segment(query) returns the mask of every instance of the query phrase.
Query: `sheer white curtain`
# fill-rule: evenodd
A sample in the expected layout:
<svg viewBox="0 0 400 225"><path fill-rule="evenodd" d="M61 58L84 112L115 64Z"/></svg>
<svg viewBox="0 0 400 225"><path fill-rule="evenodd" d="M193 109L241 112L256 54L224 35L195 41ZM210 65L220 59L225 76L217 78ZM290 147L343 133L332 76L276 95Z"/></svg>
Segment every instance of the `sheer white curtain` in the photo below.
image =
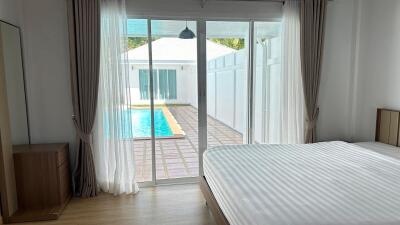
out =
<svg viewBox="0 0 400 225"><path fill-rule="evenodd" d="M304 143L304 131L305 113L304 115L305 106L301 73L300 46L300 1L296 0L286 0L283 9L282 34L281 45L282 43L281 54L281 72L279 80L276 84L277 86L271 94L272 99L274 99L274 105L269 107L274 112L270 118L271 124L275 124L275 128L271 130L270 143L290 144L295 143Z"/></svg>
<svg viewBox="0 0 400 225"><path fill-rule="evenodd" d="M97 182L100 189L106 192L112 193L116 195L134 193L138 192L138 187L135 181L135 165L133 145L133 141L128 139L132 131L132 125L128 111L130 102L129 83L129 68L127 52L127 24L125 8L125 0L101 0L101 36L100 59L100 71L99 90L97 114L94 141L94 155L95 161Z"/></svg>
<svg viewBox="0 0 400 225"><path fill-rule="evenodd" d="M301 70L300 47L300 1L296 0L286 0L283 9L282 52L282 77L284 85L283 94L283 119L282 121L283 143L304 143L304 138L305 106L302 81Z"/></svg>

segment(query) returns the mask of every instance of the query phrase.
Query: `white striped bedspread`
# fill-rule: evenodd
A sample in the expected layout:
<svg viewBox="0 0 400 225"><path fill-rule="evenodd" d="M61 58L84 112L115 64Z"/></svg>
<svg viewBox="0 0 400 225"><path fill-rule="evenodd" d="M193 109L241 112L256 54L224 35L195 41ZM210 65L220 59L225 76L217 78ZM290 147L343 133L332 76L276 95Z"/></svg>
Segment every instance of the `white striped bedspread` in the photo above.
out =
<svg viewBox="0 0 400 225"><path fill-rule="evenodd" d="M361 224L376 225L400 224L400 161L395 159L355 145L343 142L325 142L306 145L235 145L218 147L207 150L204 155L204 173L208 183L220 207L231 225L300 225Z"/></svg>

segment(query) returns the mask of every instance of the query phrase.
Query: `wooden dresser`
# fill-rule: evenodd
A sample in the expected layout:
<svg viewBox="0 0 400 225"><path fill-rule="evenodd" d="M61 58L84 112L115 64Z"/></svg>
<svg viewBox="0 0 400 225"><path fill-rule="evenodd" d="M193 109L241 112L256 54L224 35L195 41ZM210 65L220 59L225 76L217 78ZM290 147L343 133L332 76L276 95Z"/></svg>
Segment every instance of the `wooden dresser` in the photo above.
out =
<svg viewBox="0 0 400 225"><path fill-rule="evenodd" d="M70 177L68 157L68 144L36 144L32 145L20 145L14 146L14 162L18 202L18 210L16 214L12 216L12 222L48 220L57 219L68 202L71 197Z"/></svg>

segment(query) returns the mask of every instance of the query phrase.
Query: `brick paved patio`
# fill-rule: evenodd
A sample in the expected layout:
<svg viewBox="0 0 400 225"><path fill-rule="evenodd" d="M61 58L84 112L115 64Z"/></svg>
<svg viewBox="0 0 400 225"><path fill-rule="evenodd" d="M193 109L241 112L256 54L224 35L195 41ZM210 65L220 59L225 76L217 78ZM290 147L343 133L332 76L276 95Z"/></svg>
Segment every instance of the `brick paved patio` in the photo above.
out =
<svg viewBox="0 0 400 225"><path fill-rule="evenodd" d="M186 134L185 138L175 139L156 139L156 167L157 179L163 179L187 177L193 177L198 176L198 134L197 109L191 106L167 106L173 115ZM242 135L236 131L211 117L208 117L208 147L227 144L242 144ZM138 182L151 181L151 140L136 140L134 144L136 167L136 178Z"/></svg>

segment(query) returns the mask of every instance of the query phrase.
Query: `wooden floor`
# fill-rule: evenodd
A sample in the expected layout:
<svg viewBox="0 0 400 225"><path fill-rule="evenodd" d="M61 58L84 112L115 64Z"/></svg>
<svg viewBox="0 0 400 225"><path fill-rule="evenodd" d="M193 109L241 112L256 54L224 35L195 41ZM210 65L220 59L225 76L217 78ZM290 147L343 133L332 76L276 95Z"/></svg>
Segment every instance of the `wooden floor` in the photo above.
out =
<svg viewBox="0 0 400 225"><path fill-rule="evenodd" d="M137 195L132 195L116 197L108 194L102 194L95 198L89 199L73 199L69 204L62 215L59 220L50 222L26 223L20 225L39 225L37 224L49 225L129 225L216 225L206 205L198 184L185 185L178 185L162 186L147 188L142 188Z"/></svg>

